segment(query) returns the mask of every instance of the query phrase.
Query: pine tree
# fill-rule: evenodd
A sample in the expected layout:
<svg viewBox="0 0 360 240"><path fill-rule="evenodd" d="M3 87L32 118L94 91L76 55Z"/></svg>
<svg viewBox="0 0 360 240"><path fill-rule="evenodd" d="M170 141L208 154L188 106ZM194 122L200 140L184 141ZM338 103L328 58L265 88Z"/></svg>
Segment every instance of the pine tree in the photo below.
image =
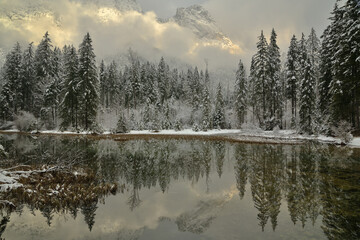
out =
<svg viewBox="0 0 360 240"><path fill-rule="evenodd" d="M137 61L134 60L132 63L130 70L130 75L131 91L132 97L131 95L133 107L136 109L138 102L141 96L141 90L140 73L140 63L137 59Z"/></svg>
<svg viewBox="0 0 360 240"><path fill-rule="evenodd" d="M80 44L79 51L79 84L78 86L80 99L79 104L81 123L85 130L90 129L96 120L97 110L99 98L98 89L98 82L95 61L95 55L93 51L92 42L91 38L89 33L87 33L84 38L82 43Z"/></svg>
<svg viewBox="0 0 360 240"><path fill-rule="evenodd" d="M268 48L269 61L268 64L268 73L269 83L268 89L269 93L268 94L269 110L270 114L269 118L270 118L269 126L267 126L267 129L272 129L276 126L281 126L281 119L283 114L282 91L282 85L280 79L280 72L281 68L280 53L279 48L277 44L277 34L273 28L271 35L270 42Z"/></svg>
<svg viewBox="0 0 360 240"><path fill-rule="evenodd" d="M359 81L360 77L360 49L359 45L360 37L360 32L359 28L360 22L360 3L356 0L347 0L345 4L340 7L334 9L331 26L330 38L333 44L332 67L333 78L330 84L330 90L332 97L332 116L334 124L336 124L341 120L349 121L355 128L360 128L360 85Z"/></svg>
<svg viewBox="0 0 360 240"><path fill-rule="evenodd" d="M45 107L49 108L51 117L51 120L50 127L53 128L57 126L57 118L58 108L60 101L60 94L62 86L61 80L62 78L61 51L59 48L55 47L52 58L52 65L53 75L49 84L46 88L44 98L44 107Z"/></svg>
<svg viewBox="0 0 360 240"><path fill-rule="evenodd" d="M99 75L100 93L100 103L103 107L106 106L105 100L106 98L106 94L108 90L107 87L106 73L106 69L105 65L104 60L102 60L99 67Z"/></svg>
<svg viewBox="0 0 360 240"><path fill-rule="evenodd" d="M106 106L107 108L115 106L118 94L119 72L118 74L116 62L114 61L113 60L107 70L106 79L107 87L106 100L107 98L106 104L107 102Z"/></svg>
<svg viewBox="0 0 360 240"><path fill-rule="evenodd" d="M316 80L311 63L311 59L307 58L303 76L301 83L300 98L300 113L299 111L300 119L300 129L302 133L312 134L313 132L314 111L315 101L315 90Z"/></svg>
<svg viewBox="0 0 360 240"><path fill-rule="evenodd" d="M27 49L24 51L22 59L20 76L21 86L21 90L20 90L22 98L21 103L21 109L22 109L26 111L31 112L33 108L33 100L35 79L34 58L33 43L30 43Z"/></svg>
<svg viewBox="0 0 360 240"><path fill-rule="evenodd" d="M215 113L213 122L214 126L214 128L220 129L224 129L225 127L225 110L224 101L222 93L222 88L220 82L217 88L216 98L215 109Z"/></svg>
<svg viewBox="0 0 360 240"><path fill-rule="evenodd" d="M295 36L296 35L293 35L287 55L286 72L286 92L287 98L291 100L291 111L292 115L291 126L293 129L296 125L297 109L298 99L297 95L298 95L299 80L298 65L298 49L297 40Z"/></svg>
<svg viewBox="0 0 360 240"><path fill-rule="evenodd" d="M116 133L127 133L128 131L128 130L125 117L123 113L121 112L120 111L118 122L117 121Z"/></svg>
<svg viewBox="0 0 360 240"><path fill-rule="evenodd" d="M317 36L316 31L312 28L307 40L306 39L307 54L313 68L313 71L315 75L317 83L318 84L319 73L320 55L320 47L321 49L320 41Z"/></svg>
<svg viewBox="0 0 360 240"><path fill-rule="evenodd" d="M4 76L3 76L5 83L2 90L1 95L0 103L1 113L3 120L12 119L19 109L19 103L22 99L21 92L20 93L21 86L21 82L20 78L21 74L21 70L22 54L20 44L16 43L14 47L10 53L6 56L6 60L4 66Z"/></svg>
<svg viewBox="0 0 360 240"><path fill-rule="evenodd" d="M60 114L62 121L61 128L65 129L70 126L77 129L79 125L79 113L80 115L79 106L80 97L79 95L80 91L79 86L80 77L79 79L79 62L76 49L72 45L66 53L64 65L64 83L62 91L63 98L60 104Z"/></svg>
<svg viewBox="0 0 360 240"><path fill-rule="evenodd" d="M192 92L192 102L193 109L197 110L200 104L201 92L201 88L200 77L199 72L197 67L195 67L194 72L192 76L193 77L192 80L191 88Z"/></svg>
<svg viewBox="0 0 360 240"><path fill-rule="evenodd" d="M44 96L46 87L50 84L54 76L53 61L53 52L52 48L53 48L50 37L48 32L46 32L43 38L37 48L35 52L35 58L34 60L36 76L34 100L34 115L38 117L46 117L41 115L41 109L44 104Z"/></svg>
<svg viewBox="0 0 360 240"><path fill-rule="evenodd" d="M252 69L252 74L254 94L254 101L256 104L257 111L255 111L258 115L260 126L265 127L264 122L269 116L269 102L267 102L268 87L269 83L268 74L268 66L269 61L268 46L266 39L262 30L260 35L259 40L257 44L257 49L258 49L257 53L253 56Z"/></svg>
<svg viewBox="0 0 360 240"><path fill-rule="evenodd" d="M331 70L332 64L331 55L333 50L332 46L332 41L330 37L330 33L331 31L330 26L328 26L321 37L323 39L321 47L320 58L321 59L319 68L320 72L319 83L319 105L320 111L323 116L330 114L330 102L331 98L330 91L330 85L332 78L332 68Z"/></svg>
<svg viewBox="0 0 360 240"><path fill-rule="evenodd" d="M161 104L165 103L164 102L168 97L168 90L167 92L168 85L168 81L169 81L167 72L166 65L164 58L162 57L159 63L158 67L157 78L158 82L158 86L159 92L158 90L159 95L159 99Z"/></svg>
<svg viewBox="0 0 360 240"><path fill-rule="evenodd" d="M202 102L201 106L202 110L202 125L201 127L203 131L207 131L211 126L211 106L210 95L207 87L205 86L202 96Z"/></svg>
<svg viewBox="0 0 360 240"><path fill-rule="evenodd" d="M166 103L164 107L162 113L163 111L163 113L161 121L162 129L168 130L169 129L172 127L171 121L170 117L171 119L170 113L171 115L170 110L170 108L167 102Z"/></svg>
<svg viewBox="0 0 360 240"><path fill-rule="evenodd" d="M236 73L235 90L235 110L237 115L238 127L239 128L241 128L241 126L245 121L246 112L247 100L247 93L248 91L247 86L247 82L244 65L243 64L241 60L239 62L238 69Z"/></svg>

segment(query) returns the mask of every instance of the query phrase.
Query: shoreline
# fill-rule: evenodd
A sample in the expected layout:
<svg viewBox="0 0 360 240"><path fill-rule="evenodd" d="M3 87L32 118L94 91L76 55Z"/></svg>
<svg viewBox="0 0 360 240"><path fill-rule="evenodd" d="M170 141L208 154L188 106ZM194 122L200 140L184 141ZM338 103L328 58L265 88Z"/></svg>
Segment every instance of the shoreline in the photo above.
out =
<svg viewBox="0 0 360 240"><path fill-rule="evenodd" d="M64 132L56 131L23 132L16 130L0 130L0 134L6 134L10 135L15 134L34 136L52 136L75 137L87 137L93 139L111 139L115 141L128 141L140 139L148 140L153 139L175 139L194 140L217 141L222 141L261 144L286 144L291 145L298 144L302 144L309 141L315 141L321 143L333 145L340 145L341 143L340 139L331 137L321 136L305 136L297 134L295 131L289 130L282 130L276 133L269 131L253 132L245 130L227 129L229 130L211 130L204 132L201 131L197 132L188 129L180 131L168 130L164 130L156 132L147 130L139 131L130 131L129 133L115 134L109 132L105 132L101 134L96 134L89 132L79 132L81 133L65 131ZM358 137L353 139L347 146L355 148L360 148L360 138Z"/></svg>

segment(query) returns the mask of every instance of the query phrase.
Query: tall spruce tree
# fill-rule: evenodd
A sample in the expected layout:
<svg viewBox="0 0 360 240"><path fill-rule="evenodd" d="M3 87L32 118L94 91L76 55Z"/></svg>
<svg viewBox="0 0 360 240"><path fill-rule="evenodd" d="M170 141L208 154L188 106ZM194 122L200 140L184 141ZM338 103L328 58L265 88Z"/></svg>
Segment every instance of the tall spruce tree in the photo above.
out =
<svg viewBox="0 0 360 240"><path fill-rule="evenodd" d="M26 111L31 112L32 112L34 99L33 98L34 93L35 75L34 60L34 56L33 43L30 43L26 49L24 51L22 60L20 77L21 79L22 104L21 108Z"/></svg>
<svg viewBox="0 0 360 240"><path fill-rule="evenodd" d="M269 116L269 102L267 101L269 81L268 73L269 71L269 64L268 44L264 35L262 30L261 34L258 38L259 40L257 46L258 52L253 56L252 63L252 75L251 77L253 82L254 96L253 100L256 105L257 110L254 112L259 115L257 116L259 123L261 127L265 128L265 120L267 120Z"/></svg>
<svg viewBox="0 0 360 240"><path fill-rule="evenodd" d="M118 97L118 92L119 86L118 88L119 82L119 74L117 68L117 64L113 60L107 70L106 79L107 85L106 102L106 106L107 108L112 107L112 108L116 106L117 101Z"/></svg>
<svg viewBox="0 0 360 240"><path fill-rule="evenodd" d="M168 86L168 81L169 81L167 72L166 65L164 58L162 57L159 63L158 68L157 76L158 84L158 88L159 100L162 105L167 98L168 96L167 88Z"/></svg>
<svg viewBox="0 0 360 240"><path fill-rule="evenodd" d="M316 97L315 94L316 77L315 79L314 69L311 64L311 59L306 57L305 62L305 67L303 75L303 79L301 80L300 99L300 109L299 113L300 117L300 131L303 133L312 134L313 132L314 116L315 108L314 109Z"/></svg>
<svg viewBox="0 0 360 240"><path fill-rule="evenodd" d="M49 127L53 128L57 126L58 109L60 101L60 94L62 86L62 65L61 61L62 57L61 54L62 54L60 49L56 47L54 49L52 59L51 57L52 62L52 66L53 74L51 79L47 87L46 88L44 96L44 105L47 109L46 110L48 114Z"/></svg>
<svg viewBox="0 0 360 240"><path fill-rule="evenodd" d="M100 93L100 104L104 107L106 106L106 102L105 101L106 97L106 93L108 92L107 86L106 73L106 67L104 61L105 60L102 60L99 67L99 75Z"/></svg>
<svg viewBox="0 0 360 240"><path fill-rule="evenodd" d="M79 125L79 113L80 115L79 106L80 94L79 83L80 80L79 75L79 62L76 50L74 46L70 46L68 51L65 52L64 67L64 82L62 92L63 98L60 104L60 116L62 120L61 127L63 129L70 127L77 129Z"/></svg>
<svg viewBox="0 0 360 240"><path fill-rule="evenodd" d="M0 105L1 103L0 109L3 120L11 120L18 110L19 110L19 106L22 99L21 91L21 70L22 56L21 47L19 43L17 42L11 52L6 56L6 60L4 66L4 74L3 78L5 83L2 90L1 94Z"/></svg>
<svg viewBox="0 0 360 240"><path fill-rule="evenodd" d="M34 107L33 111L35 116L46 118L45 114L40 113L44 104L44 96L46 88L51 82L54 75L53 62L53 48L49 33L47 31L37 48L35 52L35 56L34 60L36 76L35 88L34 95Z"/></svg>
<svg viewBox="0 0 360 240"><path fill-rule="evenodd" d="M360 32L359 28L360 24L360 5L358 0L347 0L343 5L334 9L331 25L330 38L333 44L332 67L332 72L333 76L330 85L330 89L332 101L332 115L333 123L336 124L341 120L345 120L351 123L356 128L360 128L360 85L359 81L360 77L360 49L359 45L360 37Z"/></svg>
<svg viewBox="0 0 360 240"><path fill-rule="evenodd" d="M202 123L201 127L203 131L206 131L211 128L211 104L209 91L207 86L205 86L203 91L202 98L202 102L201 106L202 110Z"/></svg>
<svg viewBox="0 0 360 240"><path fill-rule="evenodd" d="M291 126L293 129L296 125L297 109L298 99L298 90L300 83L299 84L298 62L298 54L299 56L298 49L297 40L295 36L296 35L293 35L287 55L286 72L286 94L288 99L290 99L291 103L291 114L292 112Z"/></svg>
<svg viewBox="0 0 360 240"><path fill-rule="evenodd" d="M235 90L235 110L237 118L238 124L238 128L241 128L241 126L245 121L246 112L247 100L247 91L248 93L246 75L244 66L241 60L240 60L238 65L238 69L236 73Z"/></svg>
<svg viewBox="0 0 360 240"><path fill-rule="evenodd" d="M269 59L268 66L268 76L269 80L268 87L268 95L267 100L269 103L269 107L270 119L267 125L267 129L272 129L276 126L281 126L281 120L283 115L283 111L282 92L283 92L282 85L280 79L281 62L280 57L280 52L279 48L277 44L277 35L274 29L272 29L268 50Z"/></svg>
<svg viewBox="0 0 360 240"><path fill-rule="evenodd" d="M82 127L87 130L92 127L96 120L97 111L99 99L98 89L99 87L97 76L95 56L92 44L92 40L89 33L87 33L84 38L79 48L79 84L78 86L80 99L79 100L79 107L81 122Z"/></svg>
<svg viewBox="0 0 360 240"><path fill-rule="evenodd" d="M220 129L224 129L225 127L225 108L224 101L223 97L221 84L219 82L217 89L215 106L214 121L213 119L214 128Z"/></svg>

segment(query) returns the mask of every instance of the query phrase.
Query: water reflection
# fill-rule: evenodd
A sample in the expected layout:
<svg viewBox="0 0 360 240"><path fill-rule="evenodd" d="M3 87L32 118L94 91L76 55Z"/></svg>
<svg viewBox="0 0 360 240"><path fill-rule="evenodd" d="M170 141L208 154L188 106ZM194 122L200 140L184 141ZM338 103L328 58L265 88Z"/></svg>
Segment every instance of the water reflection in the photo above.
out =
<svg viewBox="0 0 360 240"><path fill-rule="evenodd" d="M303 228L308 225L315 227L317 222L328 239L360 239L360 151L323 145L310 144L297 146L234 144L222 142L189 141L181 140L158 140L119 142L108 140L91 140L84 138L68 138L46 137L33 138L11 135L13 136L2 136L0 142L9 153L10 158L21 164L37 164L50 163L57 159L71 159L76 152L79 159L78 166L92 169L102 182L117 182L124 187L127 198L126 203L132 213L141 208L147 199L141 196L147 190L159 189L166 196L171 192L173 183L189 182L193 186L203 180L205 184L204 192L209 197L173 216L163 216L159 222L169 219L175 223L179 231L197 234L204 234L222 212L233 200L234 195L238 196L236 201L245 201L247 194L252 200L252 204L255 209L259 231L265 231L267 225L274 231L278 231L280 211L287 212L288 219L283 219ZM97 220L96 213L100 202L104 202L106 196L100 197L96 201L84 202L66 211L75 219L80 211L91 232ZM214 197L210 194L213 188L219 188L215 182L231 174L237 191L222 189L223 193ZM50 226L54 213L62 214L51 206L40 207L25 201L32 211L39 209ZM0 237L6 231L6 227L11 221L11 210L3 208L0 226ZM16 208L18 214L22 213L23 204Z"/></svg>

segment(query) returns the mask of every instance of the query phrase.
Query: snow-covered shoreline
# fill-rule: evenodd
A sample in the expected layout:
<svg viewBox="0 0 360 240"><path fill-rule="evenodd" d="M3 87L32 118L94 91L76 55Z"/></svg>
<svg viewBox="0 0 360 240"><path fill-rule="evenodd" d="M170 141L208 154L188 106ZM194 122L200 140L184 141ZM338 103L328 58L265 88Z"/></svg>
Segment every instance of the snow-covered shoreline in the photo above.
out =
<svg viewBox="0 0 360 240"><path fill-rule="evenodd" d="M196 137L227 140L241 142L257 143L286 144L300 144L309 141L315 141L328 144L341 144L341 140L337 138L320 135L318 136L313 135L309 136L297 134L295 130L282 130L274 132L272 131L247 130L231 129L199 131L194 131L190 129L185 129L180 131L170 130L153 131L147 130L135 131L131 131L128 133L118 134L114 134L108 131L101 134L94 134L91 132L77 132L50 130L29 133L27 132L21 132L17 130L4 130L0 131L0 134L10 134L53 135L76 136L95 136L99 138L109 138L125 140L128 138L130 139L148 137L192 137ZM355 148L360 148L360 137L355 137L347 146Z"/></svg>

